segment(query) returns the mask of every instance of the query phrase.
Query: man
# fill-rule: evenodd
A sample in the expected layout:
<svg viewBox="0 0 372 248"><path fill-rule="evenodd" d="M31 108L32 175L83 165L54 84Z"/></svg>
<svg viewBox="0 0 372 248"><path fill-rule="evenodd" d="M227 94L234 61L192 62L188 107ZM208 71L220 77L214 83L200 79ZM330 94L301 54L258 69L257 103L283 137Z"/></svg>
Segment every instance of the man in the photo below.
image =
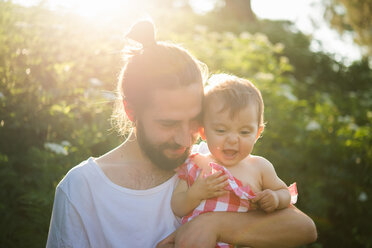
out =
<svg viewBox="0 0 372 248"><path fill-rule="evenodd" d="M97 159L91 158L70 170L57 187L49 233L47 247L155 247L157 243L159 247L214 247L217 240L256 247L295 246L312 242L316 239L316 229L311 219L296 209L290 208L267 215L255 210L250 213L218 213L204 214L177 229L179 221L172 212L170 206L171 195L177 181L174 171L188 156L190 147L197 138L203 95L201 64L185 50L175 45L155 41L153 24L146 22L138 22L126 36L142 44L142 48L127 51L127 60L119 80L118 89L123 98L119 105L118 116L126 116L134 126L134 130L123 144ZM122 124L119 118L120 129Z"/></svg>

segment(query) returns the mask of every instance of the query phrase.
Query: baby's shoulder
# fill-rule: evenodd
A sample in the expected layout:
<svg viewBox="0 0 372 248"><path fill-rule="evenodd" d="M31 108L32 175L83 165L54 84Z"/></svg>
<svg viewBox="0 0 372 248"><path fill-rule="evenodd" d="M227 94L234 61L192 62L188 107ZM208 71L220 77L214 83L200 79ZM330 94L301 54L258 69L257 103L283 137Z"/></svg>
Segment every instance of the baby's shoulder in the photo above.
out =
<svg viewBox="0 0 372 248"><path fill-rule="evenodd" d="M209 163L213 161L211 157L208 155L196 154L192 157L192 161L200 168L205 168L207 167Z"/></svg>
<svg viewBox="0 0 372 248"><path fill-rule="evenodd" d="M262 156L250 155L247 159L245 165L246 166L254 167L256 169L262 171L270 170L274 168L271 162Z"/></svg>

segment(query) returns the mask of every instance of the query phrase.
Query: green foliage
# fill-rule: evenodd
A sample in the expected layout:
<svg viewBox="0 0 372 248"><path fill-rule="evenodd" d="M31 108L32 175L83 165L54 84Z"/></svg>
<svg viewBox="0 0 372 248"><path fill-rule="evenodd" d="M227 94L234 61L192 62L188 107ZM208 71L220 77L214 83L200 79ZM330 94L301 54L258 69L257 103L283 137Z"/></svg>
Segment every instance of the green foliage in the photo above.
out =
<svg viewBox="0 0 372 248"><path fill-rule="evenodd" d="M40 247L46 240L55 187L69 168L91 155L99 155L106 150L101 146L111 146L119 141L106 134L109 127L107 120L111 110L111 104L101 96L100 90L104 90L105 85L92 87L89 81L93 75L104 81L112 81L115 74L110 67L102 67L94 63L93 56L98 56L97 52L105 49L97 38L87 32L83 35L88 41L83 42L75 37L83 31L64 25L57 24L61 21L41 9L24 9L5 2L0 2L0 55L0 172L0 181L1 193L0 211L2 218L0 241L1 247ZM106 52L100 58L102 63L118 63L117 59Z"/></svg>
<svg viewBox="0 0 372 248"><path fill-rule="evenodd" d="M155 15L161 38L181 43L198 58L209 66L210 72L226 72L250 79L262 91L265 103L266 130L256 146L254 153L268 158L275 166L278 174L287 184L296 181L299 189L298 207L313 218L318 228L319 241L310 247L372 247L372 242L368 220L372 219L371 207L372 187L372 112L371 69L365 59L347 67L326 54L310 52L309 47L309 38L293 30L290 23L261 21L253 24L222 20L215 12L201 18L185 10L181 10L171 15ZM45 245L50 218L55 187L70 168L88 157L101 155L120 142L119 138L110 131L109 118L112 106L111 92L121 65L119 50L122 46L119 34L123 31L116 25L93 26L83 19L72 15L59 15L38 7L25 8L0 0L0 188L0 212L2 219L0 230L0 247L39 247ZM181 33L178 29L181 22L183 29Z"/></svg>
<svg viewBox="0 0 372 248"><path fill-rule="evenodd" d="M354 34L355 41L366 48L366 49L370 56L372 53L371 45L372 45L372 0L329 0L325 1L326 9L325 14L325 18L330 24L330 25L341 33L345 32L350 31Z"/></svg>
<svg viewBox="0 0 372 248"><path fill-rule="evenodd" d="M326 54L311 52L309 48L310 43L309 38L298 32L293 32L289 22L263 22L251 25L247 24L216 26L213 21L216 16L208 16L201 19L210 29L222 31L231 30L238 35L232 41L224 43L232 34L218 40L217 49L210 51L212 46L211 42L206 50L210 52L205 59L213 69L224 70L250 79L262 90L265 103L265 116L267 124L263 137L256 146L255 152L264 156L274 163L278 173L288 184L297 180L300 195L298 207L313 218L317 225L319 233L317 246L332 247L372 247L368 220L372 218L370 211L371 199L372 162L371 158L372 144L371 132L372 114L372 93L371 89L372 73L367 60L358 61L347 67ZM254 37L246 43L240 37ZM218 62L221 57L226 58L222 64ZM245 30L249 30L253 35L247 35ZM271 75L261 78L256 75ZM200 58L206 52L200 51ZM205 35L207 42L212 39ZM226 50L232 53L226 56ZM262 39L266 35L268 39ZM252 50L252 46L257 48Z"/></svg>

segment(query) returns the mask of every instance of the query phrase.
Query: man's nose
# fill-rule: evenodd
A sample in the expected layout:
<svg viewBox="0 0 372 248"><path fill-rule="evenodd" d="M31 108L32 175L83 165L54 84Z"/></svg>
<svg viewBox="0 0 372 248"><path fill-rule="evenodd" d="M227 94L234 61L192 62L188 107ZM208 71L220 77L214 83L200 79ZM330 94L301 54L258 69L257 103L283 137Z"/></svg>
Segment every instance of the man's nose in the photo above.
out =
<svg viewBox="0 0 372 248"><path fill-rule="evenodd" d="M189 147L192 145L193 139L193 134L194 132L191 126L189 125L185 125L183 126L177 130L175 131L177 132L175 135L175 142L179 145L185 147Z"/></svg>

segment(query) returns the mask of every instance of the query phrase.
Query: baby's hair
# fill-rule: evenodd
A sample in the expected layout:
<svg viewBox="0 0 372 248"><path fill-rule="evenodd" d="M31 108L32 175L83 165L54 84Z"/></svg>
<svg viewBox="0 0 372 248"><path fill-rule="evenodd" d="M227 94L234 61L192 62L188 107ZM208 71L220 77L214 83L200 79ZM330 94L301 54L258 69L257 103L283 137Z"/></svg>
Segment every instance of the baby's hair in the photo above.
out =
<svg viewBox="0 0 372 248"><path fill-rule="evenodd" d="M257 109L258 120L258 124L260 127L264 127L264 105L261 93L255 86L253 83L246 79L231 75L225 74L214 74L207 80L207 85L204 90L205 94L203 106L203 109L206 110L213 100L222 101L223 103L223 108L219 111L230 111L230 115L232 119L240 111L245 108L250 104L254 104Z"/></svg>
<svg viewBox="0 0 372 248"><path fill-rule="evenodd" d="M155 34L155 26L151 21L145 20L135 23L125 37L127 42L124 52L124 60L125 64L121 71L117 86L118 97L112 117L113 124L118 130L120 135L124 135L132 125L133 123L128 120L123 107L123 100L132 107L136 114L140 113L146 107L150 104L153 92L157 89L175 89L196 83L202 86L207 76L207 66L198 60L185 49L178 45L168 42L156 41Z"/></svg>

